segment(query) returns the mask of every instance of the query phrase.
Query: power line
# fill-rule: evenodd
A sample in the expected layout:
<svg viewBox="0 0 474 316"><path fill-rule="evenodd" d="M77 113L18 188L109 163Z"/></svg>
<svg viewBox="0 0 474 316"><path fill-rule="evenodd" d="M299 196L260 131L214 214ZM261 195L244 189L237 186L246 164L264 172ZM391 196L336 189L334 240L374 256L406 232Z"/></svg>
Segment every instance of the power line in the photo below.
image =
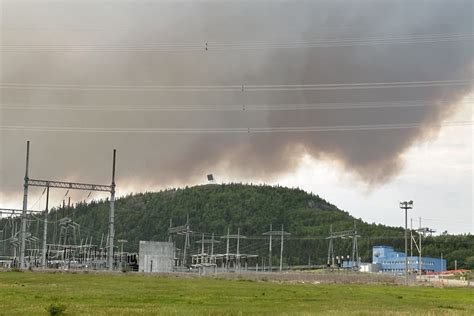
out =
<svg viewBox="0 0 474 316"><path fill-rule="evenodd" d="M0 126L0 130L7 131L26 131L49 132L70 132L93 133L135 133L188 134L206 134L229 133L278 133L301 132L324 132L347 131L389 130L406 129L412 129L424 126L422 123L407 123L405 124L380 124L358 125L311 126L299 127L263 127L241 128L120 128L80 127L63 127L41 126L8 126L6 125ZM473 125L474 121L446 121L441 123L442 126L469 126Z"/></svg>
<svg viewBox="0 0 474 316"><path fill-rule="evenodd" d="M42 193L38 199L30 208L30 209L34 209L34 208L40 201L44 195L46 191L46 188L45 188Z"/></svg>
<svg viewBox="0 0 474 316"><path fill-rule="evenodd" d="M365 37L360 38L352 37L327 38L323 38L308 40L297 40L281 42L273 41L258 41L236 42L218 43L220 42L207 42L208 44L213 45L227 46L232 45L254 45L261 44L265 45L286 44L302 44L325 43L341 43L358 41L362 42L369 41L383 41L415 39L428 39L451 38L456 38L473 37L474 35L473 33L427 33L425 34L418 34L402 36L402 35L379 37Z"/></svg>
<svg viewBox="0 0 474 316"><path fill-rule="evenodd" d="M137 31L141 33L145 31L161 31L161 28L156 28L152 26L148 26L145 28L132 25L125 27L121 25L112 26L108 25L96 25L92 24L84 25L71 25L49 24L51 25L35 26L14 26L1 28L2 30L9 31L15 30L34 31L62 31L60 32L68 31L95 31L93 32L102 31L109 31L113 32L122 31ZM324 24L312 25L319 30L349 30L362 29L364 30L368 28L373 29L373 25L363 25L359 23L350 25L346 23L335 25L329 25L325 22ZM395 29L406 30L406 25L391 25ZM449 28L456 26L454 23ZM449 35L449 33L444 33L445 35Z"/></svg>
<svg viewBox="0 0 474 316"><path fill-rule="evenodd" d="M0 105L0 109L6 110L49 111L99 111L122 112L178 112L201 111L206 112L217 111L221 112L230 111L284 111L311 110L371 109L392 108L432 107L440 106L442 104L427 100L413 100L415 101L393 102L370 102L348 103L324 103L302 104L275 104L271 105L259 104L246 104L240 105L236 104L230 105L158 105L148 106L138 105L131 107L119 107L108 105L70 105L46 104L33 106L6 104ZM470 102L464 102L464 104L474 105Z"/></svg>
<svg viewBox="0 0 474 316"><path fill-rule="evenodd" d="M0 83L0 89L43 90L69 90L92 91L158 91L181 92L215 92L274 91L292 91L315 90L341 90L364 89L395 88L439 87L450 86L463 86L472 85L472 79L452 79L450 80L416 81L382 82L362 83L328 84L305 84L283 85L166 85L93 85L71 84L45 84L23 83Z"/></svg>
<svg viewBox="0 0 474 316"><path fill-rule="evenodd" d="M78 44L72 45L50 44L22 44L0 45L0 50L8 52L15 52L28 50L39 51L66 51L71 52L78 51L82 52L86 51L95 52L143 52L210 51L239 50L280 49L316 48L378 45L401 44L415 44L445 42L464 41L470 41L474 39L474 34L470 33L461 33L459 34L428 34L404 36L377 37L355 38L325 38L309 40L277 41L224 42L212 42L180 43L152 43L130 44L102 45L104 44Z"/></svg>
<svg viewBox="0 0 474 316"><path fill-rule="evenodd" d="M458 219L448 219L432 218L426 218L420 217L422 220L427 221L444 222L442 223L450 222L461 223L465 224L466 222L466 221Z"/></svg>
<svg viewBox="0 0 474 316"><path fill-rule="evenodd" d="M389 37L379 38L375 37L371 38L356 38L334 39L325 39L313 41L274 42L257 42L213 44L208 42L208 50L222 50L237 49L241 50L250 49L267 49L310 48L340 47L353 46L379 45L382 44L386 45L391 44L408 44L429 43L453 41L458 41L473 40L473 34L427 34L425 35L402 37Z"/></svg>

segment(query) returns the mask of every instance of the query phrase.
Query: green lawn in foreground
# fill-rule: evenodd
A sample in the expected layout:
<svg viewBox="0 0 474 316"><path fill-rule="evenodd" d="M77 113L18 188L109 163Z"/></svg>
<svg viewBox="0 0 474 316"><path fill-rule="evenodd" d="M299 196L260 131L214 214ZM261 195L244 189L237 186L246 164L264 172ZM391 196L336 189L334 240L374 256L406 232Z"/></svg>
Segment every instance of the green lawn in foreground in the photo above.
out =
<svg viewBox="0 0 474 316"><path fill-rule="evenodd" d="M0 272L0 315L46 315L45 307L56 301L67 305L66 315L84 314L97 315L165 314L245 315L254 314L281 315L311 315L315 314L352 315L396 315L400 314L427 315L474 315L474 290L465 288L445 288L413 287L374 285L335 285L289 284L266 282L254 282L242 280L226 280L207 278L184 278L127 274L90 274L14 272Z"/></svg>

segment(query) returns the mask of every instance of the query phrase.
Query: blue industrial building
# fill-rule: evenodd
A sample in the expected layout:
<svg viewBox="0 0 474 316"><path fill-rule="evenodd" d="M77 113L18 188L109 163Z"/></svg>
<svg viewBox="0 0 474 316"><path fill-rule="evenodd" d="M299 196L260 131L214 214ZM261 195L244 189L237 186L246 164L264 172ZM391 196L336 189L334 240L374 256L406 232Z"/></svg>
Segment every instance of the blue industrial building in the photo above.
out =
<svg viewBox="0 0 474 316"><path fill-rule="evenodd" d="M373 246L373 257L372 264L378 264L382 273L405 274L405 252L396 252L392 246ZM421 267L422 273L431 272L441 272L446 270L447 262L445 259L426 257L421 257ZM408 256L408 270L412 272L418 272L419 268L419 256Z"/></svg>

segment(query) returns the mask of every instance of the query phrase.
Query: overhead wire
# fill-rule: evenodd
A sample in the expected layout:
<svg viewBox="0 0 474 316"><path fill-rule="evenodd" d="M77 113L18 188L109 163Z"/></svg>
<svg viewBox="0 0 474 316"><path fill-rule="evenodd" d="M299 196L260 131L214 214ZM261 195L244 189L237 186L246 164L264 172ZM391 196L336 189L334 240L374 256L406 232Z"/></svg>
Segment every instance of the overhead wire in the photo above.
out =
<svg viewBox="0 0 474 316"><path fill-rule="evenodd" d="M34 209L34 208L40 201L44 195L46 191L46 189L45 187L42 193L38 199L30 208L30 209Z"/></svg>
<svg viewBox="0 0 474 316"><path fill-rule="evenodd" d="M32 214L28 214L30 215L38 221L45 222L45 220L41 218L36 216L35 214L31 213ZM48 224L55 223L59 222L59 220L54 221L49 219L47 220Z"/></svg>
<svg viewBox="0 0 474 316"><path fill-rule="evenodd" d="M313 132L331 132L354 131L385 130L415 129L423 126L423 123L396 123L394 124L377 124L355 125L308 126L298 127L252 127L244 128L240 127L230 128L126 128L78 127L65 127L43 126L26 126L0 125L0 130L7 131L56 132L96 133L118 133L141 134L208 134L231 133L290 133ZM474 121L444 121L439 125L450 127L470 126L474 124Z"/></svg>
<svg viewBox="0 0 474 316"><path fill-rule="evenodd" d="M29 31L59 31L61 32L78 31L90 32L88 31L98 32L137 31L143 34L144 28L140 26L128 25L124 26L123 24L117 25L98 25L90 24L86 25L81 23L80 25L64 24L55 24L35 26L7 26L1 29L7 31L16 31L20 30ZM363 24L359 23L353 24L349 24L345 23L328 25L326 22L322 24L314 24L313 26L317 28L317 30L358 30L364 30L369 29L373 30L373 25L369 24ZM401 24L399 25L391 25L393 30L406 30L406 24ZM151 31L160 31L163 29L147 25L146 30ZM444 24L446 26L451 29L457 25L454 23L450 25ZM446 35L451 33L442 33Z"/></svg>
<svg viewBox="0 0 474 316"><path fill-rule="evenodd" d="M4 82L0 83L0 89L41 90L107 91L152 91L175 92L237 92L280 91L333 90L373 89L400 88L440 87L459 86L466 86L474 84L472 79L449 79L445 80L417 81L372 82L352 83L309 84L296 84L284 85L280 84L254 85L247 85L243 84L237 85L119 85L115 84L99 85L73 84L61 84L15 83L8 83Z"/></svg>
<svg viewBox="0 0 474 316"><path fill-rule="evenodd" d="M459 219L450 219L430 218L425 218L421 217L421 219L426 221L443 222L445 223L448 222L465 223L464 224L467 222Z"/></svg>
<svg viewBox="0 0 474 316"><path fill-rule="evenodd" d="M309 110L335 110L368 109L401 108L424 107L433 107L440 106L440 103L427 100L414 100L412 101L374 102L335 103L317 103L295 104L249 104L217 105L155 105L151 106L137 105L126 107L122 107L107 105L56 105L58 104L28 106L23 104L0 104L0 109L7 110L49 111L99 111L122 112L174 112L203 111L207 112L214 111L218 112L223 111L286 111ZM474 106L474 102L464 102L463 104Z"/></svg>
<svg viewBox="0 0 474 316"><path fill-rule="evenodd" d="M242 50L281 49L314 48L378 45L407 44L416 44L461 41L469 41L474 39L474 34L470 33L460 33L448 34L425 34L401 36L354 38L324 38L309 40L267 41L225 42L214 42L210 41L190 43L165 43L113 44L106 45L100 44L10 44L0 45L0 50L7 52L36 51L62 51L73 52L75 51L86 52L178 52L207 51Z"/></svg>
<svg viewBox="0 0 474 316"><path fill-rule="evenodd" d="M292 235L290 236L285 236L284 239L286 241L302 241L307 240L309 241L314 240L318 240L323 241L328 240L328 236L300 236ZM241 248L247 245L241 244L247 240L251 241L260 240L259 244L260 243L265 244L268 248L268 236L265 237L261 236L246 236L246 238L240 238ZM403 240L405 238L403 234L399 235L399 236L395 235L383 236L364 236L364 238L369 238L372 240L395 239ZM279 244L281 236L277 235L273 235L273 240L275 244ZM224 238L220 239L221 243L219 245L225 247L225 235ZM232 238L232 247L235 247L236 238ZM446 242L444 241L438 241L441 242ZM215 248L217 244L216 242ZM471 242L474 243L474 241Z"/></svg>

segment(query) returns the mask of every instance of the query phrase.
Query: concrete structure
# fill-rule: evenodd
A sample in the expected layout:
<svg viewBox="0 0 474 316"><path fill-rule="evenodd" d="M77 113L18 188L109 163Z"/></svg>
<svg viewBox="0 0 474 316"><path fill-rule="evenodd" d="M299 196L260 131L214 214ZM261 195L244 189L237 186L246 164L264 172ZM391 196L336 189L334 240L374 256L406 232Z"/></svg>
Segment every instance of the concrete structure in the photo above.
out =
<svg viewBox="0 0 474 316"><path fill-rule="evenodd" d="M139 243L139 272L172 272L174 265L174 247L173 243L169 242L141 241Z"/></svg>
<svg viewBox="0 0 474 316"><path fill-rule="evenodd" d="M405 256L404 252L396 252L392 246L373 246L373 257L372 264L381 264L381 272L397 274L405 274ZM421 257L421 267L422 273L437 272L441 272L446 270L447 261L443 259L427 257ZM408 270L414 273L419 271L419 256L408 256Z"/></svg>

